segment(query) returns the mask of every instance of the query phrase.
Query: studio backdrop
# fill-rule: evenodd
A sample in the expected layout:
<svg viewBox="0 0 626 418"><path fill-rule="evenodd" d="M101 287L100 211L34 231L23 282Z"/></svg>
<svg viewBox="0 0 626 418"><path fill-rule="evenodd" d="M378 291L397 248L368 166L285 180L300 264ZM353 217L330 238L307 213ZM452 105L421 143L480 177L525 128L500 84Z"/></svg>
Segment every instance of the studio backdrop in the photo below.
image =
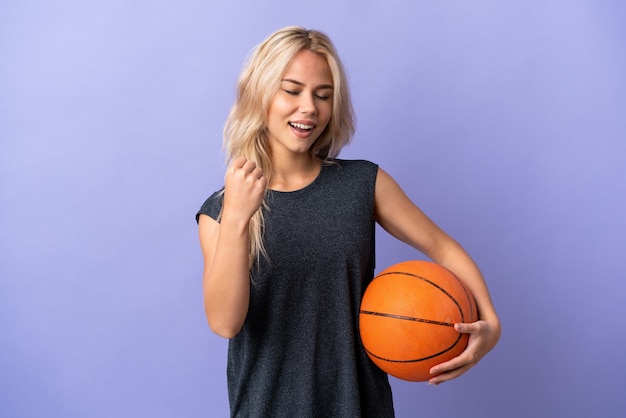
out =
<svg viewBox="0 0 626 418"><path fill-rule="evenodd" d="M250 50L270 33L286 25L300 25L329 33L346 65L359 129L341 157L374 161L394 177L414 202L467 249L482 269L503 324L503 337L495 349L465 376L437 387L391 379L397 417L619 417L625 412L626 284L623 259L626 254L626 3L588 0L348 1L56 0L4 0L0 6L0 416L9 418L228 417L226 385L226 341L210 333L204 317L201 289L202 260L194 215L208 195L223 185L222 125L233 102L237 76ZM424 257L378 230L377 271L400 261Z"/></svg>

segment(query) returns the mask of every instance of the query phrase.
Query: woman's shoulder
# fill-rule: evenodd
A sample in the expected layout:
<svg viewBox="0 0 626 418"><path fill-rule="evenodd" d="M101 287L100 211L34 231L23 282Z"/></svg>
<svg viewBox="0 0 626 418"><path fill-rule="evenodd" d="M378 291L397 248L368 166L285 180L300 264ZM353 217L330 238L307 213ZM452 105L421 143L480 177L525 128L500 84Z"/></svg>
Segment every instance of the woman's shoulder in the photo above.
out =
<svg viewBox="0 0 626 418"><path fill-rule="evenodd" d="M378 165L368 160L358 160L334 159L327 162L327 171L332 174L330 177L341 183L344 187L361 189L363 186L369 189L374 186L378 172Z"/></svg>
<svg viewBox="0 0 626 418"><path fill-rule="evenodd" d="M203 214L207 215L216 220L219 218L219 213L220 213L223 200L223 193L224 189L223 188L217 191L216 191L209 196L204 202L201 206L199 210L196 214L196 223L198 220L200 215Z"/></svg>
<svg viewBox="0 0 626 418"><path fill-rule="evenodd" d="M378 169L378 164L368 160L360 159L333 159L326 162L329 165L338 167L342 169L358 171L370 172L372 171L376 172Z"/></svg>

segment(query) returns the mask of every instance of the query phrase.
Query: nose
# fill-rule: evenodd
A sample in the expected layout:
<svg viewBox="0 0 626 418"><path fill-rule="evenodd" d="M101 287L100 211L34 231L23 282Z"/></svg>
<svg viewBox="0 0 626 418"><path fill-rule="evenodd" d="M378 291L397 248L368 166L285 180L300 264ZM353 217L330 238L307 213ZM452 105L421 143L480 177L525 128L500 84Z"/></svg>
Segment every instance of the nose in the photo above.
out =
<svg viewBox="0 0 626 418"><path fill-rule="evenodd" d="M318 110L314 94L312 93L302 93L300 97L299 109L301 113L306 114L310 114L314 115L317 114Z"/></svg>

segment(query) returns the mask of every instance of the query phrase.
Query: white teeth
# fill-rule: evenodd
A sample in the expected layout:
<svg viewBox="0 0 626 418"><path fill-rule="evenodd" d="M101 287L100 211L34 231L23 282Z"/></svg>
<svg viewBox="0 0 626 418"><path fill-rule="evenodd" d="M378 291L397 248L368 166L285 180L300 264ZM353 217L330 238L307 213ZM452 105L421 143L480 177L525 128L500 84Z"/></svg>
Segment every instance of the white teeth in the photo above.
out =
<svg viewBox="0 0 626 418"><path fill-rule="evenodd" d="M309 130L313 129L313 125L307 125L299 123L296 123L290 122L290 125L296 128L305 130Z"/></svg>

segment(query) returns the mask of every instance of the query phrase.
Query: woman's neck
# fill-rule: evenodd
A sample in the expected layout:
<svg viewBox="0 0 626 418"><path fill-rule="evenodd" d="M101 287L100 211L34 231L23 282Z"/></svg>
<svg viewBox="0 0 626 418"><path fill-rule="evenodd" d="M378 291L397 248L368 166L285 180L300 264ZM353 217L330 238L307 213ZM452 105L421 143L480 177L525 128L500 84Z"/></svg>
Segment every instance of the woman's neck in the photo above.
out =
<svg viewBox="0 0 626 418"><path fill-rule="evenodd" d="M300 158L278 159L272 160L272 168L271 181L269 188L273 190L287 192L301 189L312 183L317 177L321 169L321 162L307 155Z"/></svg>

